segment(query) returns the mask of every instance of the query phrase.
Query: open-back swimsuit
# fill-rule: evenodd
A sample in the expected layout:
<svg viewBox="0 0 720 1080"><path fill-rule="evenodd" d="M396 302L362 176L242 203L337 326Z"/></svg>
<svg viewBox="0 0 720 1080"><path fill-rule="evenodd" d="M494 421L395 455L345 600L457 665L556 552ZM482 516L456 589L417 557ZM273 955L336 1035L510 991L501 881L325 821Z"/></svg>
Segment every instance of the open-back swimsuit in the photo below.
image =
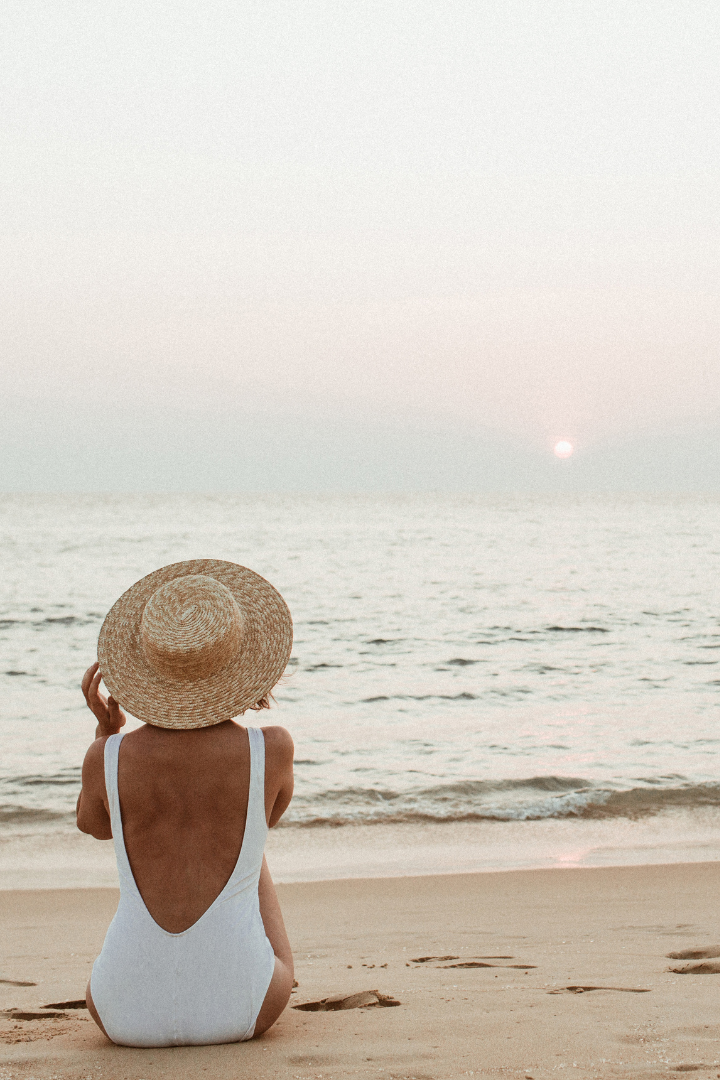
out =
<svg viewBox="0 0 720 1080"><path fill-rule="evenodd" d="M267 831L264 792L265 756L264 734L260 729L248 728L251 763L245 832L236 865L226 885L203 915L185 931L175 934L162 929L151 916L136 885L125 847L118 790L118 757L123 734L111 735L105 743L105 778L120 885L119 906L91 972L92 999L108 1036L118 1044L140 1047L213 1044L250 1039L274 971L274 952L266 935L259 908L258 885Z"/></svg>

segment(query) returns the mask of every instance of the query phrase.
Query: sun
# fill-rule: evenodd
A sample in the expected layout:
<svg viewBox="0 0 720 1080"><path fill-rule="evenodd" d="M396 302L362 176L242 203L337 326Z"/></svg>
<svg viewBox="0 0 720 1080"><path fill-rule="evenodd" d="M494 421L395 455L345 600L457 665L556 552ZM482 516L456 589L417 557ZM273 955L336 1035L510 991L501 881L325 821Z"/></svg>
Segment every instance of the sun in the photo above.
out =
<svg viewBox="0 0 720 1080"><path fill-rule="evenodd" d="M563 459L569 458L574 453L574 446L568 440L559 440L554 447L554 452L557 457Z"/></svg>

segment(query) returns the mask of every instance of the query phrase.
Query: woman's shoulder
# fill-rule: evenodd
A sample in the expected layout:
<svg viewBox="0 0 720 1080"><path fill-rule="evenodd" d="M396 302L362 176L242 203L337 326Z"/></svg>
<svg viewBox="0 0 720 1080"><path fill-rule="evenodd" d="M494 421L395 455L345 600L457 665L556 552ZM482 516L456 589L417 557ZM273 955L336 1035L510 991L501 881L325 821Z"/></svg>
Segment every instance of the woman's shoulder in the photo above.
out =
<svg viewBox="0 0 720 1080"><path fill-rule="evenodd" d="M282 726L274 725L272 726L262 727L265 741L266 753L270 753L280 759L287 758L291 761L294 753L294 745L293 740L289 732Z"/></svg>
<svg viewBox="0 0 720 1080"><path fill-rule="evenodd" d="M293 768L293 758L295 754L295 745L293 737L288 730L277 725L261 729L264 736L264 746L266 746L266 760L277 768Z"/></svg>

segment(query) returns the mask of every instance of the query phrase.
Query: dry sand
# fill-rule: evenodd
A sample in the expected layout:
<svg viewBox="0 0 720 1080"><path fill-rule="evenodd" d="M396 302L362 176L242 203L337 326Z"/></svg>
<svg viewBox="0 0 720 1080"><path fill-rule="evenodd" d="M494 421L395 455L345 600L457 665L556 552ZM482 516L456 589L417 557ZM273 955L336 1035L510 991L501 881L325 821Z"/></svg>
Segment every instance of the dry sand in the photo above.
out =
<svg viewBox="0 0 720 1080"><path fill-rule="evenodd" d="M691 968L703 959L667 959L667 953L693 950L720 953L720 863L535 871L289 884L278 888L296 953L298 986L292 1004L374 988L401 1001L400 1007L305 1013L291 1008L263 1038L249 1043L210 1047L141 1050L112 1046L81 1009L53 1019L0 1019L0 1080L199 1078L366 1078L433 1080L471 1076L653 1078L689 1072L720 1077L720 958L704 962L717 973L674 973L668 968ZM0 981L0 1009L25 1009L81 997L118 897L113 890L0 891L1 979L38 984L24 987ZM494 965L486 967L451 967L459 962ZM460 958L414 963L427 956ZM575 986L606 988L573 992Z"/></svg>

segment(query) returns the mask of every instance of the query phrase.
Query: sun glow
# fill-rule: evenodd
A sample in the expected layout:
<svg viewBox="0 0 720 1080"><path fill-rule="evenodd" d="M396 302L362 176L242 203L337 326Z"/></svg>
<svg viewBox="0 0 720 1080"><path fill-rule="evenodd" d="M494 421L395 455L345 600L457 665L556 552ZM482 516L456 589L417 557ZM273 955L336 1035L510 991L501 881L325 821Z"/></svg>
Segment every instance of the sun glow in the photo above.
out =
<svg viewBox="0 0 720 1080"><path fill-rule="evenodd" d="M574 447L569 441L561 440L554 445L554 452L557 457L563 459L569 458L574 453Z"/></svg>

